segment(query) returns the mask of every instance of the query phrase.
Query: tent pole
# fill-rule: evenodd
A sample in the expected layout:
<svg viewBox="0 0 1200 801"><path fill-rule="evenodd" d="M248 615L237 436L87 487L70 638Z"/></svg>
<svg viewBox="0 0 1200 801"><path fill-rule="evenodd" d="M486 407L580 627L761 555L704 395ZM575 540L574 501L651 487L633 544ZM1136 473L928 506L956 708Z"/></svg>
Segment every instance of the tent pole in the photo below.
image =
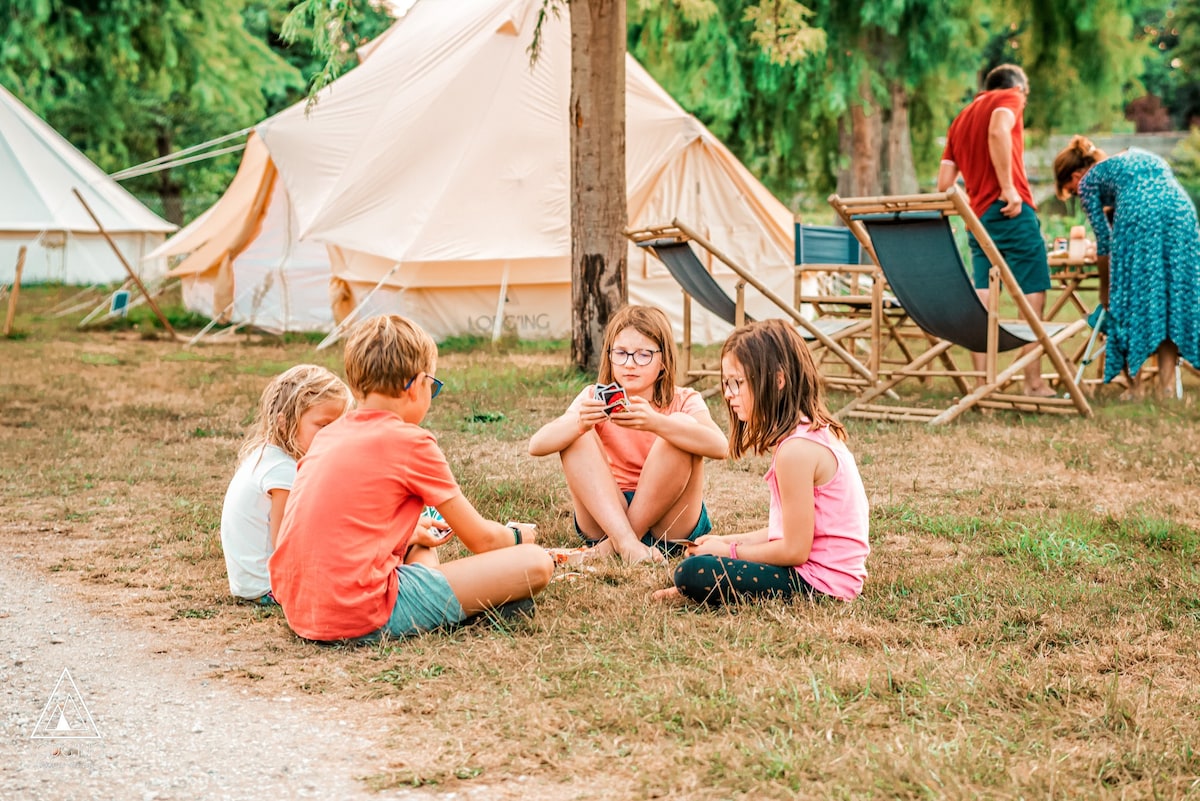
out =
<svg viewBox="0 0 1200 801"><path fill-rule="evenodd" d="M234 307L236 301L231 301L219 315L214 315L206 325L195 335L184 344L184 348L190 348L198 342L214 327L218 324L218 320L231 312ZM236 325L233 327L240 327Z"/></svg>
<svg viewBox="0 0 1200 801"><path fill-rule="evenodd" d="M101 299L100 303L79 322L77 328L83 328L88 324L110 304L110 296L106 296ZM128 290L131 284L127 278L116 291Z"/></svg>
<svg viewBox="0 0 1200 801"><path fill-rule="evenodd" d="M94 308L78 323L77 327L82 328L89 324L105 307L109 305L109 301L105 298Z"/></svg>
<svg viewBox="0 0 1200 801"><path fill-rule="evenodd" d="M73 187L72 191L82 205L129 275L141 292L147 299L148 303L165 330L170 333L173 339L179 339L178 335L149 294L140 279L130 266L121 252L109 235L78 189Z"/></svg>
<svg viewBox="0 0 1200 801"><path fill-rule="evenodd" d="M212 335L213 337L230 332L235 332L245 326L254 324L245 322L240 323L232 322L231 312L236 308L239 301L245 300L248 294L252 297L259 287L250 287L243 291L240 295L236 295L219 313L212 315L209 322L196 334L183 345L185 349L199 343L220 321L229 317L230 323L226 328Z"/></svg>
<svg viewBox="0 0 1200 801"><path fill-rule="evenodd" d="M333 329L316 347L317 351L323 350L337 340L348 326L355 321L365 304L375 293L400 267L400 263L396 262L388 272L363 298L347 316L339 323L335 325Z"/></svg>
<svg viewBox="0 0 1200 801"><path fill-rule="evenodd" d="M57 318L65 316L74 312L90 304L90 299L79 302L80 298L98 293L101 289L96 285L91 285L83 288L68 298L60 302L50 309L47 313Z"/></svg>
<svg viewBox="0 0 1200 801"><path fill-rule="evenodd" d="M3 336L8 337L11 332L16 310L16 305L20 287L21 278L25 262L27 249L23 244L19 249L11 291L8 300L6 316L3 332Z"/></svg>
<svg viewBox="0 0 1200 801"><path fill-rule="evenodd" d="M501 337L504 309L506 302L507 285L509 276L510 262L506 260L502 274L499 293L496 310L493 322L492 339L493 343L497 342Z"/></svg>

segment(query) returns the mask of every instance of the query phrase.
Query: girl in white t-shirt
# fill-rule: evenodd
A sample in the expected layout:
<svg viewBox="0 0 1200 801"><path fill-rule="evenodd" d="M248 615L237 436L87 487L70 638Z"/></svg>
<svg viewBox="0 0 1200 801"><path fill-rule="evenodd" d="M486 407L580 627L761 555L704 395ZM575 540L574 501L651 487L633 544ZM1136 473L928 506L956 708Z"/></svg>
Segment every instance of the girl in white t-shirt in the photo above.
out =
<svg viewBox="0 0 1200 801"><path fill-rule="evenodd" d="M348 387L335 375L324 367L306 364L291 368L272 380L262 394L256 418L239 452L239 464L225 495L221 521L221 540L232 594L240 599L266 605L275 603L270 591L267 561L273 551L287 498L295 479L298 461L308 449L318 431L344 414L351 406L352 398Z"/></svg>

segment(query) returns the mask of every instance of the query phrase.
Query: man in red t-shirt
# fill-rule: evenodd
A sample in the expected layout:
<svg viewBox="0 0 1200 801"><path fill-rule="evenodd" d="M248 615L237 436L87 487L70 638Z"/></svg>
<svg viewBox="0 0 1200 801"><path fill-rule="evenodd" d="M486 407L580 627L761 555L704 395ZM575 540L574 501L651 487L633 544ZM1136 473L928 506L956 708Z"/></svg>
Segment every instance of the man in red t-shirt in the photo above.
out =
<svg viewBox="0 0 1200 801"><path fill-rule="evenodd" d="M938 192L948 190L962 174L970 205L1004 258L1038 318L1044 310L1045 293L1051 286L1045 244L1024 167L1023 112L1030 85L1022 68L1007 63L990 71L985 80L985 89L952 121L937 179ZM987 303L990 262L973 235L969 235L975 286L982 302ZM1039 360L1033 362L1025 370L1024 393L1047 398L1055 394L1042 378ZM984 370L984 354L974 354L975 370Z"/></svg>

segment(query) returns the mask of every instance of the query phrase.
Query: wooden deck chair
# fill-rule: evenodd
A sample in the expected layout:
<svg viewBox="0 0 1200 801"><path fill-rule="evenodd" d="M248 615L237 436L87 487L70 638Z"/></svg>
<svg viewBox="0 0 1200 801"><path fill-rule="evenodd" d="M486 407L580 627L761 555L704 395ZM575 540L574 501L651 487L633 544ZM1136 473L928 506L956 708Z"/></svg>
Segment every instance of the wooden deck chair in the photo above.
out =
<svg viewBox="0 0 1200 801"><path fill-rule="evenodd" d="M937 341L905 367L882 375L880 382L839 411L837 415L883 419L925 420L931 424L946 423L973 407L1091 415L1090 408L1060 347L1064 341L1087 328L1086 319L1068 323L1045 323L1036 318L1005 261L957 187L946 192L923 195L865 198L830 197L830 203L862 243L872 249L889 285L914 323ZM945 376L953 380L962 396L943 409L879 405L872 402L906 379ZM948 217L960 216L991 261L988 307L982 304L967 274ZM1041 398L1004 392L1009 383L1021 379L1024 366L1046 355L1053 364L1059 388L1067 397ZM986 355L984 371L949 369L935 371L931 365L956 345ZM1013 297L1022 319L1017 321L1001 321L998 309L1001 286ZM998 354L1032 344L1037 346L1002 369L998 365ZM981 382L972 387L969 379Z"/></svg>
<svg viewBox="0 0 1200 801"><path fill-rule="evenodd" d="M907 324L907 315L897 298L890 292L873 256L847 227L803 224L797 221L795 225L796 265L794 306L802 309L807 303L817 317L870 318L871 325L866 343L868 367L875 373L884 362L906 364L915 357L905 341L905 335L920 337L919 329ZM898 357L888 356L889 348L894 344L899 353Z"/></svg>
<svg viewBox="0 0 1200 801"><path fill-rule="evenodd" d="M844 370L825 375L831 385L859 391L875 384L876 376L841 343L849 337L863 335L871 323L866 320L831 319L813 322L803 317L798 310L761 283L745 268L735 263L704 238L677 220L667 226L655 226L625 233L633 242L654 254L668 269L683 291L682 374L693 381L705 376L719 375L719 370L692 367L691 303L693 299L712 314L732 326L739 326L753 319L745 312L745 285L751 286L780 310L781 314L792 320L816 356L824 351L834 354ZM731 269L739 278L735 286L735 299L731 298L710 273L691 246L692 241Z"/></svg>

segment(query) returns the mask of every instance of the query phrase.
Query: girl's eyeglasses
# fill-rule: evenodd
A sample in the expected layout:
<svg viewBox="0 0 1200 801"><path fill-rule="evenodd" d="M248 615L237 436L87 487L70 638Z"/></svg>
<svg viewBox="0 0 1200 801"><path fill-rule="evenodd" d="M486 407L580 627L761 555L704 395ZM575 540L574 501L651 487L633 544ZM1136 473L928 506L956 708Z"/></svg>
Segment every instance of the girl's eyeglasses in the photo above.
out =
<svg viewBox="0 0 1200 801"><path fill-rule="evenodd" d="M656 350L644 349L632 351L627 351L623 349L613 349L609 351L610 360L616 365L627 365L631 357L634 363L639 366L647 366L653 361L655 354L661 353L661 350Z"/></svg>
<svg viewBox="0 0 1200 801"><path fill-rule="evenodd" d="M426 373L422 373L412 379L405 385L404 389L408 390L416 379L422 376L429 378L432 384L431 395L431 400L437 397L444 386L444 382L433 376L429 375Z"/></svg>
<svg viewBox="0 0 1200 801"><path fill-rule="evenodd" d="M742 384L746 382L744 378L731 378L722 380L721 384L725 393L732 397L737 397L740 393Z"/></svg>

